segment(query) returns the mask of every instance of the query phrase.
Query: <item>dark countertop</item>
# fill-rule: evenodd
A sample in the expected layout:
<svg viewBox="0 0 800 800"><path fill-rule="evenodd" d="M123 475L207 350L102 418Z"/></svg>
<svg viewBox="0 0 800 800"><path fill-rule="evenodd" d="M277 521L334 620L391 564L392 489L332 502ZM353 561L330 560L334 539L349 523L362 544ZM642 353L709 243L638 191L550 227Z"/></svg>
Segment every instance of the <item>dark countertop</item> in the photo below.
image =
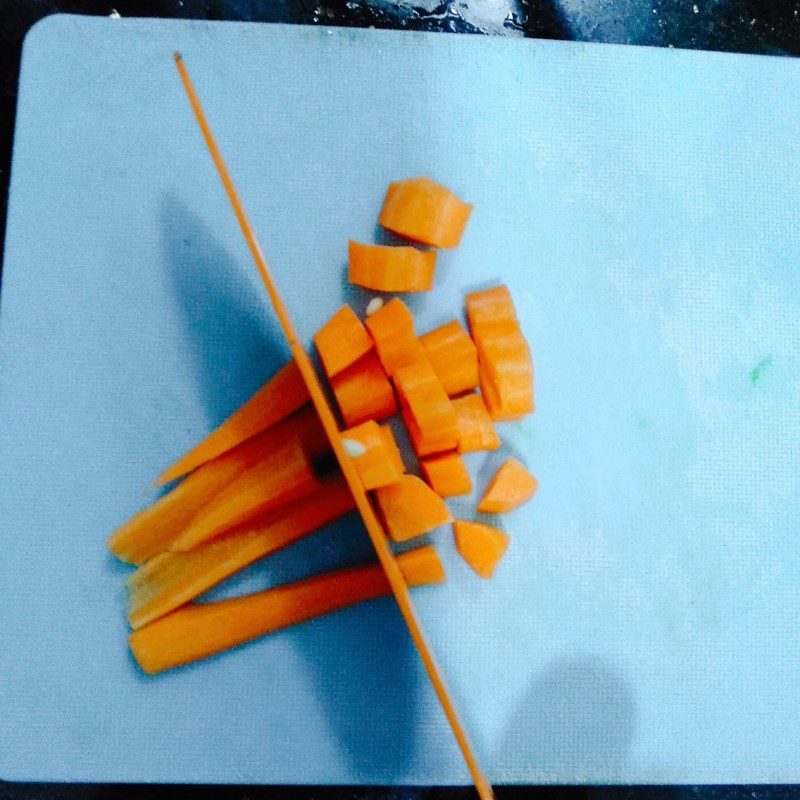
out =
<svg viewBox="0 0 800 800"><path fill-rule="evenodd" d="M262 21L407 29L496 35L523 36L769 54L800 55L800 0L531 0L421 0L397 3L386 0L157 0L0 0L0 240L4 236L6 201L20 50L25 33L39 18L57 12L107 15L115 10L123 16L141 16ZM351 787L222 787L17 784L0 783L0 800L135 800L250 800L263 799L278 800L464 800L475 796L470 789ZM499 787L497 796L506 800L528 798L608 800L786 800L800 798L799 786L725 786L721 787Z"/></svg>

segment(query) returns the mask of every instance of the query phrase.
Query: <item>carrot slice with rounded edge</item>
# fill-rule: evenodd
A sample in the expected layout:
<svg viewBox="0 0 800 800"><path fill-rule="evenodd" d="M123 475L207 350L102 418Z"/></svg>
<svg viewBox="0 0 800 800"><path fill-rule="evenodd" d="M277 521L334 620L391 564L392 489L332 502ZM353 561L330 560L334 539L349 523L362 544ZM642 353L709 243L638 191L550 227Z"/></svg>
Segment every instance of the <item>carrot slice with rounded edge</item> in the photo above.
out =
<svg viewBox="0 0 800 800"><path fill-rule="evenodd" d="M414 331L414 322L412 314L403 301L394 297L366 319L365 324L372 337L383 368L391 378L399 368L416 362L426 357L425 351Z"/></svg>
<svg viewBox="0 0 800 800"><path fill-rule="evenodd" d="M373 347L373 342L362 322L348 305L344 305L315 335L313 339L326 374L330 379L367 354Z"/></svg>
<svg viewBox="0 0 800 800"><path fill-rule="evenodd" d="M293 583L283 585L258 593L210 603L192 604L171 613L132 633L128 639L134 657L145 673L152 674L202 659L276 631L358 603L391 594L389 583L381 567L377 564L325 573ZM445 582L445 573L435 549L429 545L399 555L396 562L409 586L420 586Z"/></svg>
<svg viewBox="0 0 800 800"><path fill-rule="evenodd" d="M441 248L452 248L458 246L472 210L472 206L462 201L446 187L423 176L394 182L389 185L379 217L379 224L386 228L413 240Z"/></svg>
<svg viewBox="0 0 800 800"><path fill-rule="evenodd" d="M342 437L345 441L360 445L362 453L351 456L362 480L365 489L369 490L396 482L404 472L401 456L392 432L387 426L379 426L373 419L342 432Z"/></svg>
<svg viewBox="0 0 800 800"><path fill-rule="evenodd" d="M397 370L394 379L401 405L413 421L413 427L418 434L416 443L419 447L419 454L423 456L439 452L455 449L458 439L455 413L451 402L429 362L425 359Z"/></svg>
<svg viewBox="0 0 800 800"><path fill-rule="evenodd" d="M307 496L319 488L319 482L299 439L292 439L273 451L240 475L209 502L170 546L171 550L186 551L218 535L273 509L278 508L298 498Z"/></svg>
<svg viewBox="0 0 800 800"><path fill-rule="evenodd" d="M307 498L302 498L186 552L163 552L150 560L129 577L128 619L132 628L136 629L188 602L250 564L283 548L353 510L356 504L346 483L341 479L322 485L319 490Z"/></svg>
<svg viewBox="0 0 800 800"><path fill-rule="evenodd" d="M389 536L396 541L404 541L421 535L451 521L452 517L444 501L419 477L412 475L403 475L398 482L375 490L375 498Z"/></svg>
<svg viewBox="0 0 800 800"><path fill-rule="evenodd" d="M492 419L481 395L474 393L455 399L451 402L456 415L456 423L458 434L457 453L463 453L497 450L501 445L501 441L496 432Z"/></svg>
<svg viewBox="0 0 800 800"><path fill-rule="evenodd" d="M473 570L481 577L487 579L492 577L497 565L504 555L510 542L510 537L503 531L485 524L460 520L456 520L453 525L455 541L457 550Z"/></svg>
<svg viewBox="0 0 800 800"><path fill-rule="evenodd" d="M175 487L149 507L140 512L114 532L108 540L109 549L119 558L130 563L140 564L166 549L182 532L200 510L208 504L212 498L246 470L258 463L288 440L299 438L307 452L314 457L328 450L329 445L320 421L312 408L308 407L295 413L281 423L249 439L199 467Z"/></svg>
<svg viewBox="0 0 800 800"><path fill-rule="evenodd" d="M468 322L473 336L482 328L506 325L510 323L516 327L518 319L515 307L509 290L506 285L499 285L488 289L468 294L465 301Z"/></svg>
<svg viewBox="0 0 800 800"><path fill-rule="evenodd" d="M426 480L437 494L443 498L468 494L472 491L472 482L463 459L457 454L452 453L442 455L420 460L420 465Z"/></svg>
<svg viewBox="0 0 800 800"><path fill-rule="evenodd" d="M475 345L461 325L455 319L420 337L421 341L433 368L448 395L452 397L476 388L479 384L477 351Z"/></svg>
<svg viewBox="0 0 800 800"><path fill-rule="evenodd" d="M436 251L422 251L410 246L390 246L361 244L350 240L349 247L349 282L375 291L396 292L411 292L428 291L432 288L436 261Z"/></svg>
<svg viewBox="0 0 800 800"><path fill-rule="evenodd" d="M309 395L296 363L292 360L283 367L245 403L204 439L160 475L154 485L161 485L177 479L255 435L280 422L310 400Z"/></svg>
<svg viewBox="0 0 800 800"><path fill-rule="evenodd" d="M350 428L370 419L381 420L393 415L397 409L395 397L391 384L375 353L369 353L333 378L330 383L345 425Z"/></svg>
<svg viewBox="0 0 800 800"><path fill-rule="evenodd" d="M501 466L490 482L477 508L479 512L496 514L507 513L516 509L531 499L538 489L538 481L521 462L514 458L509 458Z"/></svg>

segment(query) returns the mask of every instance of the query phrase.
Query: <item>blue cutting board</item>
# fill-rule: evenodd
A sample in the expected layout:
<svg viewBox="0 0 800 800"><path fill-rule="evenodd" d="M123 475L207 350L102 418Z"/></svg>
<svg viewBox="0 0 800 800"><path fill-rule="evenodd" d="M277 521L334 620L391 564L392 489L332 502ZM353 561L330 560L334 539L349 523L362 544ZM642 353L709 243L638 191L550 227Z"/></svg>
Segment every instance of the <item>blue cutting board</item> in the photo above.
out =
<svg viewBox="0 0 800 800"><path fill-rule="evenodd" d="M501 278L511 285L537 364L537 414L500 432L542 481L537 500L505 520L513 542L493 581L482 582L457 558L449 529L433 534L450 581L417 593L419 608L486 769L496 782L743 782L800 780L800 272L797 177L800 173L800 62L719 54L360 30L52 17L34 28L24 48L0 326L0 777L43 780L416 784L467 783L467 775L392 601L380 600L292 629L204 663L150 679L140 674L127 651L122 583L128 571L105 552L106 534L153 497L146 488L155 475L248 397L288 356L183 94L170 55L182 50L303 335L307 337L347 299L362 311L369 297L343 283L347 238L375 241L376 217L387 181L427 172L476 204L461 249L442 255L435 293L412 300L422 331L460 310L464 290ZM371 556L359 523L351 518L254 567L221 593L251 590ZM480 490L497 460L477 455L469 460ZM469 501L456 504L456 514L472 515Z"/></svg>

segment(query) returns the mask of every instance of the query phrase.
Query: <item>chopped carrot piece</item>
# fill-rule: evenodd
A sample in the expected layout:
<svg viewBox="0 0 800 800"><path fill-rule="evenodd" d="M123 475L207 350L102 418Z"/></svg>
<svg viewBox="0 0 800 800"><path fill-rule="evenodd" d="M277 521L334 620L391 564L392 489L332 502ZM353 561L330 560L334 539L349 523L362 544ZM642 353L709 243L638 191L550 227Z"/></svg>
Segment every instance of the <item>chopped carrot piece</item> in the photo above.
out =
<svg viewBox="0 0 800 800"><path fill-rule="evenodd" d="M310 455L316 455L328 449L329 445L316 413L309 407L294 414L279 424L249 439L199 467L174 488L148 508L140 512L113 533L107 542L110 549L119 559L139 565L169 547L197 514L217 494L241 474L261 461L288 440L299 438Z"/></svg>
<svg viewBox="0 0 800 800"><path fill-rule="evenodd" d="M366 326L374 341L377 352L384 369L391 378L399 368L416 362L426 357L424 348L415 333L413 317L405 304L398 298L393 298L366 319Z"/></svg>
<svg viewBox="0 0 800 800"><path fill-rule="evenodd" d="M340 373L331 380L332 389L346 426L353 427L369 419L382 420L396 413L397 407L393 389L383 368L374 353L369 353L358 361Z"/></svg>
<svg viewBox="0 0 800 800"><path fill-rule="evenodd" d="M344 305L317 333L313 339L326 374L330 378L335 376L368 353L373 347L373 342L364 325L348 305Z"/></svg>
<svg viewBox="0 0 800 800"><path fill-rule="evenodd" d="M349 282L375 291L396 292L411 292L428 291L432 288L436 261L436 251L422 251L410 246L390 246L361 244L350 240L349 247Z"/></svg>
<svg viewBox="0 0 800 800"><path fill-rule="evenodd" d="M457 452L462 453L497 450L500 446L501 441L497 434L490 415L480 394L474 393L455 399L451 402L456 415L456 423L458 434Z"/></svg>
<svg viewBox="0 0 800 800"><path fill-rule="evenodd" d="M453 397L476 388L479 384L477 351L475 345L461 325L456 321L452 321L420 337L422 343L433 368L448 395Z"/></svg>
<svg viewBox="0 0 800 800"><path fill-rule="evenodd" d="M413 422L411 427L418 435L415 443L419 446L419 455L424 456L439 452L455 449L458 439L455 414L452 404L428 360L424 359L418 362L398 369L394 378L401 406Z"/></svg>
<svg viewBox="0 0 800 800"><path fill-rule="evenodd" d="M477 508L478 512L497 514L511 512L531 499L538 489L538 480L516 458L509 458L501 466L491 481L484 495Z"/></svg>
<svg viewBox="0 0 800 800"><path fill-rule="evenodd" d="M396 482L404 472L399 449L389 426L379 426L373 419L368 421L342 432L342 438L346 441L358 444L363 451L359 454L352 457L364 485L365 489L369 490Z"/></svg>
<svg viewBox="0 0 800 800"><path fill-rule="evenodd" d="M292 439L268 454L257 464L247 469L211 500L172 544L170 550L186 551L218 535L273 509L278 508L298 498L308 496L319 488L319 482L299 439Z"/></svg>
<svg viewBox="0 0 800 800"><path fill-rule="evenodd" d="M341 478L335 482L325 483L310 497L296 500L257 519L235 531L218 537L187 552L162 552L140 567L128 580L128 617L131 627L136 629L183 605L250 564L283 548L353 510L356 504L346 484Z"/></svg>
<svg viewBox="0 0 800 800"><path fill-rule="evenodd" d="M504 555L508 547L510 538L505 532L496 528L480 523L456 520L453 525L456 546L457 550L474 571L481 577L486 579L491 578L497 565Z"/></svg>
<svg viewBox="0 0 800 800"><path fill-rule="evenodd" d="M438 248L452 248L458 246L472 210L472 206L462 201L447 188L426 177L418 177L394 182L389 185L379 219L382 226L406 237Z"/></svg>
<svg viewBox="0 0 800 800"><path fill-rule="evenodd" d="M404 541L421 535L451 521L452 517L445 503L424 481L413 475L403 475L397 483L375 489L375 498L382 515L388 535L396 541Z"/></svg>
<svg viewBox="0 0 800 800"><path fill-rule="evenodd" d="M364 601L391 594L390 586L381 567L378 564L326 573L254 594L205 604L192 604L177 610L131 633L129 643L134 657L145 673L152 674L208 657L273 632ZM409 586L442 583L445 579L444 570L434 548L427 546L397 556L397 563Z"/></svg>
<svg viewBox="0 0 800 800"><path fill-rule="evenodd" d="M203 440L160 475L155 485L161 485L180 478L210 460L281 421L310 400L309 395L296 363L292 360L283 367L252 397Z"/></svg>
<svg viewBox="0 0 800 800"><path fill-rule="evenodd" d="M466 298L466 311L471 333L475 336L480 329L510 323L515 327L518 325L518 319L513 301L507 285L500 285L489 289L468 294Z"/></svg>
<svg viewBox="0 0 800 800"><path fill-rule="evenodd" d="M472 482L463 459L458 454L450 453L444 455L434 456L420 461L420 466L427 481L436 493L443 498L468 494L472 491Z"/></svg>

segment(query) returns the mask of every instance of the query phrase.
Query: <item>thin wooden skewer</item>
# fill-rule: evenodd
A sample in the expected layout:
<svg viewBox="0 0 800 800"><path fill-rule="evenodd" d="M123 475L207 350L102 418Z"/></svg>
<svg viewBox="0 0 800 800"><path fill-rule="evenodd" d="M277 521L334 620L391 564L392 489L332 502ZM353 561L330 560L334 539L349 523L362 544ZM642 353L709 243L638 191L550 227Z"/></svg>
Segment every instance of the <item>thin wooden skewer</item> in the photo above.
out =
<svg viewBox="0 0 800 800"><path fill-rule="evenodd" d="M471 775L474 784L481 800L493 800L493 792L477 761L465 729L460 721L443 676L429 645L420 621L411 600L410 592L388 543L386 535L362 484L352 460L346 453L334 415L325 397L314 367L298 335L272 277L270 269L211 130L180 53L175 52L174 57L183 85L200 128L250 250L309 393L355 501L404 619L441 704Z"/></svg>

